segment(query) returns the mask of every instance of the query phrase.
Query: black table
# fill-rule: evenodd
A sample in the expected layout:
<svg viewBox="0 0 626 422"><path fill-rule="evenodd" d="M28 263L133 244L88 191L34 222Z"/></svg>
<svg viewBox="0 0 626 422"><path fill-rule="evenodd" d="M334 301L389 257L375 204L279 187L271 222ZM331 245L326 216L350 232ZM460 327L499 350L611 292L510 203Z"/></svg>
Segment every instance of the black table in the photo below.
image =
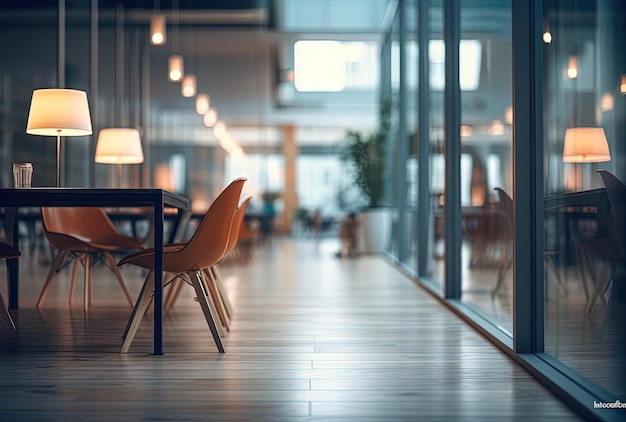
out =
<svg viewBox="0 0 626 422"><path fill-rule="evenodd" d="M160 189L103 189L81 188L30 188L28 189L0 189L0 207L6 207L7 241L19 249L18 225L19 221L19 207L153 207L153 245L155 249L154 300L154 332L153 339L154 355L163 355L163 259L162 255L164 240L164 207L178 208L178 217L171 232L169 242L175 241L180 228L189 217L191 208L189 200L183 196ZM19 259L6 260L8 279L8 302L9 309L18 309Z"/></svg>

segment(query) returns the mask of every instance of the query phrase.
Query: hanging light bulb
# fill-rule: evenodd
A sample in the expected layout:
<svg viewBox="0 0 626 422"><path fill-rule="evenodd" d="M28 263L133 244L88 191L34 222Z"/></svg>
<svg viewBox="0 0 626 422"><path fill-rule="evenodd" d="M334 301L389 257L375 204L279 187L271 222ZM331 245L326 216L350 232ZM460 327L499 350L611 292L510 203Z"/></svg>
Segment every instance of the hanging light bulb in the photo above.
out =
<svg viewBox="0 0 626 422"><path fill-rule="evenodd" d="M622 95L626 95L626 75L622 75L621 79L620 92Z"/></svg>
<svg viewBox="0 0 626 422"><path fill-rule="evenodd" d="M606 112L612 110L614 107L614 99L612 94L607 92L601 97L600 108L601 112Z"/></svg>
<svg viewBox="0 0 626 422"><path fill-rule="evenodd" d="M546 30L543 34L542 38L544 43L547 44L551 44L552 40L552 35L549 30Z"/></svg>
<svg viewBox="0 0 626 422"><path fill-rule="evenodd" d="M215 137L215 138L219 139L223 138L226 134L226 126L222 121L218 121L214 126L213 129L213 133Z"/></svg>
<svg viewBox="0 0 626 422"><path fill-rule="evenodd" d="M578 61L576 56L574 55L573 55L569 57L567 70L566 72L567 76L569 79L573 79L577 78L578 74Z"/></svg>
<svg viewBox="0 0 626 422"><path fill-rule="evenodd" d="M189 74L184 76L181 87L182 95L185 97L191 97L195 96L196 92L196 78L194 74Z"/></svg>
<svg viewBox="0 0 626 422"><path fill-rule="evenodd" d="M510 125L513 123L513 108L511 107L507 107L505 110L505 114L504 118L506 123Z"/></svg>
<svg viewBox="0 0 626 422"><path fill-rule="evenodd" d="M491 127L489 129L489 133L492 135L499 136L504 134L505 130L505 128L503 124L500 120L494 120L492 123Z"/></svg>
<svg viewBox="0 0 626 422"><path fill-rule="evenodd" d="M196 98L196 112L201 115L205 115L209 111L210 103L210 99L208 94L198 94Z"/></svg>
<svg viewBox="0 0 626 422"><path fill-rule="evenodd" d="M150 41L152 45L161 45L165 44L166 40L166 25L165 16L161 14L157 14L152 16L151 20L150 31Z"/></svg>
<svg viewBox="0 0 626 422"><path fill-rule="evenodd" d="M184 75L184 70L183 57L180 55L171 55L169 58L168 79L172 82L178 82L182 80Z"/></svg>
<svg viewBox="0 0 626 422"><path fill-rule="evenodd" d="M215 109L211 107L205 115L204 113L203 122L205 126L210 128L214 126L216 124L217 120L217 113Z"/></svg>

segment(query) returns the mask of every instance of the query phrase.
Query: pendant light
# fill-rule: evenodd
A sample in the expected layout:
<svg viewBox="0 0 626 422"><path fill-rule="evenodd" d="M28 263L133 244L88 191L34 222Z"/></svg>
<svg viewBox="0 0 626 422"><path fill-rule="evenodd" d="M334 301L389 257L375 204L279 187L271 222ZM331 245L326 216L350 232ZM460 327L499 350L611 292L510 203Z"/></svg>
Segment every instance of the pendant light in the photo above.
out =
<svg viewBox="0 0 626 422"><path fill-rule="evenodd" d="M184 76L184 65L183 56L179 54L174 54L169 57L168 64L168 80L172 82L178 82L182 80ZM180 50L180 35L178 9L178 0L173 0L172 5L174 21L173 40L174 38L173 46L176 50Z"/></svg>
<svg viewBox="0 0 626 422"><path fill-rule="evenodd" d="M210 98L208 94L198 94L196 98L196 112L200 115L204 115L209 111L210 105Z"/></svg>
<svg viewBox="0 0 626 422"><path fill-rule="evenodd" d="M184 97L191 97L195 96L196 92L196 78L194 74L189 74L184 76L181 86L181 92Z"/></svg>

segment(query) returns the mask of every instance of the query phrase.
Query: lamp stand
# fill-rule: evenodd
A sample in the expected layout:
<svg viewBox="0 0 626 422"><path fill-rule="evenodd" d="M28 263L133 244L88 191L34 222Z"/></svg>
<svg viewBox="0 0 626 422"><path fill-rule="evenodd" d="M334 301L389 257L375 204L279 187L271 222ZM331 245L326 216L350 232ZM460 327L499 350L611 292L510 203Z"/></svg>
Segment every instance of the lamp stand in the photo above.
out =
<svg viewBox="0 0 626 422"><path fill-rule="evenodd" d="M122 165L121 163L117 163L116 166L117 167L116 172L116 186L114 187L121 188L122 188L121 184L122 174Z"/></svg>
<svg viewBox="0 0 626 422"><path fill-rule="evenodd" d="M56 151L57 159L56 182L56 187L60 187L60 142L61 130L57 130L57 147Z"/></svg>

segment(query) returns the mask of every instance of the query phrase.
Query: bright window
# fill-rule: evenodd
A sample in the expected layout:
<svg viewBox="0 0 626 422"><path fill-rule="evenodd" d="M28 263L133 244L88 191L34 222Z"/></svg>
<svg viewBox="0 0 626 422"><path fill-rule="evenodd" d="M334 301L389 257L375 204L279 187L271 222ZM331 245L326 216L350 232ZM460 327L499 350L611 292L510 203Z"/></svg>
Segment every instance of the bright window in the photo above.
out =
<svg viewBox="0 0 626 422"><path fill-rule="evenodd" d="M307 40L305 41L297 41L294 46L294 81L296 90L302 92L336 92L351 89L375 88L378 80L378 73L377 50L374 43L360 42L350 42Z"/></svg>
<svg viewBox="0 0 626 422"><path fill-rule="evenodd" d="M459 59L460 61L460 87L462 91L474 91L478 89L480 77L482 54L482 46L480 40L470 39L463 39L460 43ZM441 91L445 88L445 46L443 40L430 40L429 44L430 74L430 86L432 90ZM418 50L416 41L410 41L406 44L405 51L407 58L407 82L410 89L417 88L417 70L416 66L418 58ZM399 62L399 57L398 44L394 43L392 47L392 67L398 66ZM396 69L392 69L392 84L396 89L399 85L399 73Z"/></svg>

